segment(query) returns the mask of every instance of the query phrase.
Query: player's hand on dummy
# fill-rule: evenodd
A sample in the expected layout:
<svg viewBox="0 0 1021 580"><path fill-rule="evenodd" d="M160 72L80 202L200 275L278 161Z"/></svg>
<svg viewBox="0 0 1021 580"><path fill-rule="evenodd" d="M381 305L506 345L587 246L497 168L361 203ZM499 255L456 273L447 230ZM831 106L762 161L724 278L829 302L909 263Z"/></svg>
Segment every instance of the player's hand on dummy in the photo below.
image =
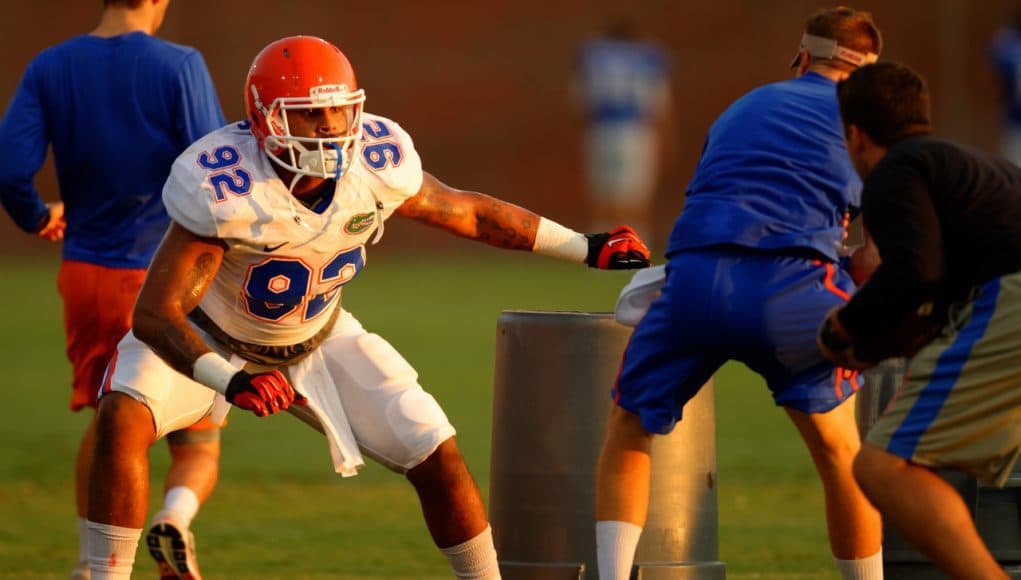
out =
<svg viewBox="0 0 1021 580"><path fill-rule="evenodd" d="M53 203L47 203L48 214L35 232L37 236L49 241L58 241L63 239L67 224L64 215L64 206L63 202L57 202Z"/></svg>
<svg viewBox="0 0 1021 580"><path fill-rule="evenodd" d="M639 236L631 227L624 225L605 233L585 234L589 245L586 263L590 267L609 270L645 268L651 265L649 250Z"/></svg>
<svg viewBox="0 0 1021 580"><path fill-rule="evenodd" d="M253 374L242 370L234 374L227 387L225 397L231 404L252 412L259 417L263 417L285 410L292 404L307 404L306 399L295 392L286 377L278 370Z"/></svg>
<svg viewBox="0 0 1021 580"><path fill-rule="evenodd" d="M846 369L864 369L875 365L859 360L856 356L853 339L840 322L837 315L841 307L836 307L828 312L821 325L817 334L817 346L825 358L833 362L836 366Z"/></svg>

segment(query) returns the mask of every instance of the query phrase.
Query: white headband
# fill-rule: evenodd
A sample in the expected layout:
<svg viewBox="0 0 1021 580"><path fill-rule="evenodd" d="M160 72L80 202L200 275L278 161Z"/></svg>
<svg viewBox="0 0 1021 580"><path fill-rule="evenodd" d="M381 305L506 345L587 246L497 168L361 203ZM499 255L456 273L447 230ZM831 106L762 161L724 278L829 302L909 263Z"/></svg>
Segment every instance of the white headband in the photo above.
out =
<svg viewBox="0 0 1021 580"><path fill-rule="evenodd" d="M799 52L791 63L791 68L796 67L800 62L801 51L807 51L811 57L840 60L856 66L860 66L877 62L879 56L874 53L863 53L842 47L834 40L805 33L802 37Z"/></svg>

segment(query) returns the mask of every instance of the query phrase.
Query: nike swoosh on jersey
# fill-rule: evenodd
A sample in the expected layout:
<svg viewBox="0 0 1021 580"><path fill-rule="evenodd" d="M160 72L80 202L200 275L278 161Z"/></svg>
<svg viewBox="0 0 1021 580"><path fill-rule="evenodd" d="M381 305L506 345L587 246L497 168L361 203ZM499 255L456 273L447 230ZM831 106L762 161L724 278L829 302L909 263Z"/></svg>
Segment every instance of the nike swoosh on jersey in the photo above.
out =
<svg viewBox="0 0 1021 580"><path fill-rule="evenodd" d="M273 252L279 249L285 245L289 242L284 242L274 246L267 245L269 244L265 245L264 244L263 251L268 253Z"/></svg>

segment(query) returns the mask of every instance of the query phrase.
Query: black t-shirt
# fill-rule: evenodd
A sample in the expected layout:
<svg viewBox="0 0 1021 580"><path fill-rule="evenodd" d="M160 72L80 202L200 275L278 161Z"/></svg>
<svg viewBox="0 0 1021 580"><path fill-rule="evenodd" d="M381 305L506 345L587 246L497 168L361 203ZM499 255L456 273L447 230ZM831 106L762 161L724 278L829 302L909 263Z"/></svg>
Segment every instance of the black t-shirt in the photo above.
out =
<svg viewBox="0 0 1021 580"><path fill-rule="evenodd" d="M933 301L937 311L951 302L965 297L971 288L997 276L1021 270L1021 169L1008 161L931 136L907 138L891 147L863 182L862 215L864 224L876 243L882 262L868 282L862 286L840 314L840 321L857 341L883 335L923 304Z"/></svg>

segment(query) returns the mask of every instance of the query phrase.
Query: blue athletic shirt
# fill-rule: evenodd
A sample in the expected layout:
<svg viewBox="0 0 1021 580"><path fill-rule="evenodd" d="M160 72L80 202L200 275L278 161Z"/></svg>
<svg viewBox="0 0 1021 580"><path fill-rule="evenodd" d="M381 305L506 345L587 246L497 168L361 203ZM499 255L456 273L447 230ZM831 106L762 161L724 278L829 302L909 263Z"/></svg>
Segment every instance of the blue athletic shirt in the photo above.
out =
<svg viewBox="0 0 1021 580"><path fill-rule="evenodd" d="M701 157L687 191L685 205L668 240L667 257L684 250L727 244L767 250L810 249L836 261L843 241L845 212L855 213L860 205L861 183L849 159L844 140L834 82L818 74L812 72L794 79L765 85L739 98L711 126Z"/></svg>
<svg viewBox="0 0 1021 580"><path fill-rule="evenodd" d="M1001 80L1002 96L1008 122L1012 125L1021 125L1021 81L1021 31L1007 28L1002 30L997 34L991 47L991 53Z"/></svg>
<svg viewBox="0 0 1021 580"><path fill-rule="evenodd" d="M670 72L670 61L666 54L654 43L608 39L596 39L586 42L579 51L577 65L581 90L589 120L594 123L621 122L648 122L661 108L668 87Z"/></svg>
<svg viewBox="0 0 1021 580"><path fill-rule="evenodd" d="M48 142L52 144L59 187L68 226L63 244L63 258L111 267L146 268L170 220L161 202L161 190L175 158L197 138L226 124L202 55L193 48L173 44L138 31L110 38L82 35L42 51L28 66L0 126L0 201L19 227L28 232L35 231L48 212L32 181L44 161Z"/></svg>

